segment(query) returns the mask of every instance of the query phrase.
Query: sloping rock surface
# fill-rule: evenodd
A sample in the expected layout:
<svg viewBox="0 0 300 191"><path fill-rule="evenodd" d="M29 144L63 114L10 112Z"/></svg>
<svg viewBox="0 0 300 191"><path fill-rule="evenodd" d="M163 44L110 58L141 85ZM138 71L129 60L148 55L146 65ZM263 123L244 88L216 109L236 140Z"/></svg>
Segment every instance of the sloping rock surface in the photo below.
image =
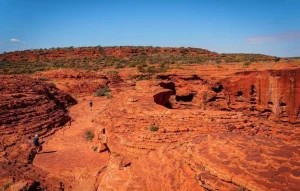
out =
<svg viewBox="0 0 300 191"><path fill-rule="evenodd" d="M282 71L275 71L240 73L234 74L232 78L220 78L213 81L208 77L192 74L180 74L176 73L160 74L155 81L147 81L137 82L135 87L125 87L120 85L120 92L114 96L114 101L109 103L108 108L99 119L102 126L106 128L108 136L108 145L112 153L108 166L105 170L99 183L98 190L108 190L112 188L116 190L264 190L299 190L300 171L300 137L298 117L294 115L294 109L299 107L299 93L290 94L298 91L298 78L299 70ZM286 120L281 120L285 118L273 108L267 111L260 107L271 100L275 103L285 102L290 115L286 115ZM244 107L234 107L234 101L228 102L229 95L235 95L237 91L242 91L240 104L244 103ZM250 92L253 84L261 94L255 94L260 101L251 104L251 97ZM167 99L172 101L171 107L165 106ZM194 98L187 97L192 94ZM207 106L204 111L203 104ZM276 92L281 95L276 97Z"/></svg>
<svg viewBox="0 0 300 191"><path fill-rule="evenodd" d="M0 150L1 155L0 166L0 178L7 178L14 179L14 181L22 181L29 182L28 187L36 180L42 180L42 178L44 173L40 170L33 167L29 163L28 158L30 151L27 144L28 135L32 137L36 134L44 136L54 133L54 131L69 121L70 118L67 111L67 107L76 104L76 100L67 94L57 89L54 84L45 83L37 79L33 79L25 76L0 76L0 133L1 137Z"/></svg>

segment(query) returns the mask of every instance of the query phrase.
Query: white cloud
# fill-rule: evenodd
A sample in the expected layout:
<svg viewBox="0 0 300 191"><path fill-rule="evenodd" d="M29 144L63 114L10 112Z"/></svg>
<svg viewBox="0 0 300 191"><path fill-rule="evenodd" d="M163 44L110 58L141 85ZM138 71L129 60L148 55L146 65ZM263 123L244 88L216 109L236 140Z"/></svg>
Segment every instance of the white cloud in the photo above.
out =
<svg viewBox="0 0 300 191"><path fill-rule="evenodd" d="M249 37L245 38L248 44L260 44L276 42L291 42L300 41L300 31L288 31L279 33L275 34L272 34L264 36L257 36Z"/></svg>
<svg viewBox="0 0 300 191"><path fill-rule="evenodd" d="M22 41L21 40L13 38L9 40L14 43L18 43Z"/></svg>

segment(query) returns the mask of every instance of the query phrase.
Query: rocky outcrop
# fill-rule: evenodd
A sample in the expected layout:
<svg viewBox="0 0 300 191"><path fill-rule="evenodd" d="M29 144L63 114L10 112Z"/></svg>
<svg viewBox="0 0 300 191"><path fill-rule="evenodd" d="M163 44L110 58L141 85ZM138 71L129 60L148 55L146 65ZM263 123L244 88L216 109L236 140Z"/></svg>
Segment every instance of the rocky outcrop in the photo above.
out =
<svg viewBox="0 0 300 191"><path fill-rule="evenodd" d="M66 92L70 93L75 96L82 95L89 95L95 93L97 89L99 89L105 86L111 81L110 76L112 75L103 74L105 73L95 72L90 72L79 70L62 69L60 70L55 70L43 72L38 73L34 75L34 78L40 79L44 79L46 81L50 81L48 82L54 81L56 86L60 89Z"/></svg>
<svg viewBox="0 0 300 191"><path fill-rule="evenodd" d="M23 180L28 183L29 187L33 180L38 180L43 173L33 173L33 171L40 171L30 167L28 158L30 151L27 145L27 137L29 136L33 137L35 134L44 135L50 134L70 120L67 109L67 107L75 104L77 102L72 97L56 88L54 84L46 83L40 80L31 78L24 76L0 76L0 133L1 137L0 148L1 157L0 166L0 179L5 178L14 177L16 181Z"/></svg>
<svg viewBox="0 0 300 191"><path fill-rule="evenodd" d="M173 69L167 72L154 75L152 79L139 81L131 77L140 73L130 68L120 69L118 73L103 74L95 72L69 71L59 70L36 74L33 79L23 77L18 80L11 76L2 77L1 96L1 107L8 107L2 119L2 126L6 144L1 156L2 180L17 178L18 185L32 184L28 180L38 180L58 186L59 184L50 178L60 178L66 186L66 190L71 189L72 183L77 185L78 190L83 190L87 187L97 190L254 190L298 190L300 162L299 143L300 137L297 109L299 105L299 63L294 62L292 66L271 65L266 69L266 65L256 65L245 68L239 65L191 65ZM82 103L74 107L74 126L76 130L70 128L59 132L46 144L51 151L59 148L61 152L50 155L39 155L34 162L45 170L32 168L32 166L18 165L23 160L21 152L26 152L25 145L19 145L19 141L24 139L22 132L46 132L47 126L37 127L33 125L65 118L64 108L70 103L67 98L54 102L62 107L56 107L52 100L56 100L57 95L63 95L49 82L54 82L56 86L73 94L89 94L81 99ZM91 144L83 140L84 131L89 126L90 131L105 128L107 145L112 154L97 158L99 153L93 152L99 148L97 134ZM90 111L88 101L95 89L104 85L109 86L111 93L110 99L103 97L94 100L95 107ZM25 119L14 115L11 111L15 113L30 107L28 100L34 106ZM57 140L65 141L63 145L56 146ZM32 123L40 114L39 123ZM84 83L90 84L85 86L76 86ZM10 123L9 117L15 117ZM12 136L19 132L17 138ZM86 156L81 161L80 156ZM50 163L56 160L56 165ZM54 190L59 190L53 187L48 186ZM15 123L20 130L16 130ZM50 112L55 112L54 117ZM47 112L41 114L41 110ZM71 156L77 156L75 160ZM9 129L11 134L6 133Z"/></svg>
<svg viewBox="0 0 300 191"><path fill-rule="evenodd" d="M247 110L257 110L261 112L268 112L274 114L276 120L285 121L292 123L300 123L300 69L295 69L293 70L274 70L262 72L245 72L239 73L229 78L222 80L221 83L224 88L224 93L229 107L235 110L242 109Z"/></svg>
<svg viewBox="0 0 300 191"><path fill-rule="evenodd" d="M233 101L228 104L228 90L235 90L233 95L243 96L247 93L236 93L240 91L247 91L241 87L247 87L250 93L252 85L260 84L255 77L270 75L283 74L289 79L293 76L297 79L295 72L276 71L240 73L228 78L221 78L213 80L209 77L185 73L184 75L171 73L157 76L158 81L145 81L136 83L136 87L128 87L114 97L114 101L108 104L106 112L101 115L100 123L106 128L108 137L108 145L112 153L109 163L98 181L98 190L107 190L111 188L118 190L257 190L297 190L297 183L300 179L299 171L300 167L299 161L300 155L297 145L299 145L300 135L298 131L299 125L292 121L287 123L282 120L271 119L271 114L260 108L263 102L249 103L250 106L257 105L253 110L246 103L251 101L251 94L249 93L249 100L244 99L244 107L234 107ZM288 89L293 92L294 85L288 86L278 85L283 88L280 92ZM168 108L166 105L168 97L176 107ZM199 105L205 101L206 108ZM253 95L258 95L258 87ZM295 104L299 101L296 94ZM278 79L282 83L288 80ZM274 80L272 88L276 89ZM254 76L251 82L249 76ZM187 97L191 94L193 94L193 98Z"/></svg>

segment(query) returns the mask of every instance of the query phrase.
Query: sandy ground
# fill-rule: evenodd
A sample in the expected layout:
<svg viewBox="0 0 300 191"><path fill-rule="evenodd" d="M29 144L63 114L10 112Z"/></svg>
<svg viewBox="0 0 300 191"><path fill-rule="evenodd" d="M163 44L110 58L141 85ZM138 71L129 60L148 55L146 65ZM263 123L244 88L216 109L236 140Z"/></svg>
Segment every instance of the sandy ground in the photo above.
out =
<svg viewBox="0 0 300 191"><path fill-rule="evenodd" d="M88 128L93 131L97 128L99 128L96 118L103 111L110 100L103 98L93 98L93 109L91 112L89 105L89 97L86 97L79 100L77 105L70 108L70 114L73 120L70 126L68 124L53 135L44 140L43 149L36 157L33 164L38 167L46 171L50 172L50 176L60 177L65 186L65 190L94 190L94 186L97 174L102 168L106 166L110 155L106 152L101 153L95 152L92 147L98 144L95 142L90 142L85 139L85 132Z"/></svg>

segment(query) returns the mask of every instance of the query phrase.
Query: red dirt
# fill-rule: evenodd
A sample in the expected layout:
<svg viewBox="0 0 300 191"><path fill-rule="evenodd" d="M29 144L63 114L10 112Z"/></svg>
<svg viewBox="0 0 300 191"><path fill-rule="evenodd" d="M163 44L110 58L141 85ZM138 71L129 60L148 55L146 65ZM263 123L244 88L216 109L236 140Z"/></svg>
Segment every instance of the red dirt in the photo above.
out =
<svg viewBox="0 0 300 191"><path fill-rule="evenodd" d="M94 151L93 147L98 146L97 143L88 141L84 138L86 130L97 131L100 127L97 120L97 116L107 108L105 107L110 100L101 98L94 98L93 110L91 111L88 103L89 99L88 98L80 99L78 104L70 109L70 115L74 121L70 124L72 125L59 131L53 136L47 139L45 144L42 146L48 151L55 151L57 152L46 154L40 154L36 156L33 165L51 173L48 176L58 177L63 180L66 190L94 190L94 186L98 171L105 167L108 162L109 156L107 152L99 153Z"/></svg>

